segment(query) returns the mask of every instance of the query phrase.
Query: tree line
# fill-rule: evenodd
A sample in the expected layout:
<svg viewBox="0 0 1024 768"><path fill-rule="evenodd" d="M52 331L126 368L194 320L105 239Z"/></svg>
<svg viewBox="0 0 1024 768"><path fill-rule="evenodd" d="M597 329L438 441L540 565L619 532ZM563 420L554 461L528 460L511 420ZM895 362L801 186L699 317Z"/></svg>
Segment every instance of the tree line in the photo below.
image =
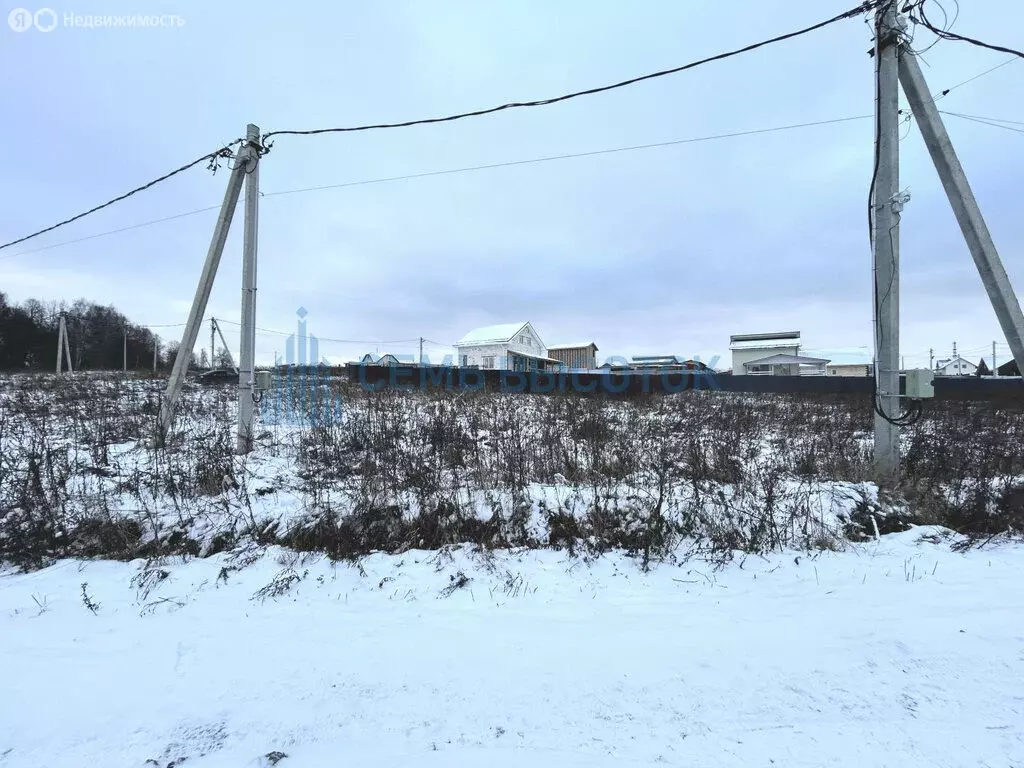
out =
<svg viewBox="0 0 1024 768"><path fill-rule="evenodd" d="M6 295L0 291L0 370L55 370L60 317L64 315L73 370L121 369L126 362L129 370L153 370L155 348L157 370L169 371L172 366L180 343L163 341L149 329L132 323L112 306L104 306L82 299L71 303L29 299L19 304L9 302ZM208 356L204 351L201 359L192 353L192 366L200 366Z"/></svg>

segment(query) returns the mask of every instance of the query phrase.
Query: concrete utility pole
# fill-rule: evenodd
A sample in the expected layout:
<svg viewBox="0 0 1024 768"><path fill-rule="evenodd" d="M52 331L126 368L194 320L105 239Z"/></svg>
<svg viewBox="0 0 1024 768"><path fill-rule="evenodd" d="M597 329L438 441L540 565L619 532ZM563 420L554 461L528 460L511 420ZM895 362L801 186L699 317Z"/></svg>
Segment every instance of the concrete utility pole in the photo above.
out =
<svg viewBox="0 0 1024 768"><path fill-rule="evenodd" d="M996 341L992 341L992 375L996 377L999 376L996 358Z"/></svg>
<svg viewBox="0 0 1024 768"><path fill-rule="evenodd" d="M956 365L957 375L960 375L961 371L961 365L957 351L957 342L953 341L953 361Z"/></svg>
<svg viewBox="0 0 1024 768"><path fill-rule="evenodd" d="M241 309L241 333L239 363L238 416L236 443L236 453L243 454L251 451L253 440L254 399L255 312L256 308L258 232L259 170L259 152L260 128L250 123L247 127L247 143L243 151L246 179L243 240L243 267Z"/></svg>
<svg viewBox="0 0 1024 768"><path fill-rule="evenodd" d="M158 371L158 366L159 340L154 336L154 347L153 366L153 370L154 374Z"/></svg>
<svg viewBox="0 0 1024 768"><path fill-rule="evenodd" d="M186 325L161 405L161 440L165 439L170 427L176 402L180 394L208 301L245 176L245 163L239 158L229 178L223 201Z"/></svg>
<svg viewBox="0 0 1024 768"><path fill-rule="evenodd" d="M66 321L63 312L59 319L58 342L56 368L56 374L62 374L62 362L66 358L67 369L69 373L73 373L70 352L70 348L67 334Z"/></svg>
<svg viewBox="0 0 1024 768"><path fill-rule="evenodd" d="M419 365L422 366L423 364L423 347L424 341L423 337L420 337L419 342Z"/></svg>
<svg viewBox="0 0 1024 768"><path fill-rule="evenodd" d="M215 335L216 323L215 318L211 317L210 320L210 355L209 364L211 370L215 368Z"/></svg>
<svg viewBox="0 0 1024 768"><path fill-rule="evenodd" d="M901 47L896 15L896 2L876 11L876 37L875 64L877 68L876 101L877 136L875 181L872 192L875 341L875 362L876 388L874 430L874 455L876 471L882 479L896 480L899 470L899 427L890 420L899 418L902 411L899 392L899 216L897 199L899 191L899 106L898 82Z"/></svg>
<svg viewBox="0 0 1024 768"><path fill-rule="evenodd" d="M123 330L123 371L127 373L127 326Z"/></svg>
<svg viewBox="0 0 1024 768"><path fill-rule="evenodd" d="M915 56L907 55L899 72L901 82L925 142L983 282L1017 365L1024 372L1024 315L963 169L956 154Z"/></svg>
<svg viewBox="0 0 1024 768"><path fill-rule="evenodd" d="M934 349L930 347L929 354L929 368L934 371Z"/></svg>

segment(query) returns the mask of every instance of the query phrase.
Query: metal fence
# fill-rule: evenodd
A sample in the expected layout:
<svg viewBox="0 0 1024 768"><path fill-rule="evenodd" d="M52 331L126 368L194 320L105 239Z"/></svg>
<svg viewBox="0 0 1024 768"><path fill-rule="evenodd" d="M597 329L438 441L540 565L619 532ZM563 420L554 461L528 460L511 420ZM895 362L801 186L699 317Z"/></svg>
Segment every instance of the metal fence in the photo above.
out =
<svg viewBox="0 0 1024 768"><path fill-rule="evenodd" d="M521 372L467 368L404 365L386 366L351 364L344 369L344 376L368 390L483 390L516 393L568 393L631 396L701 390L773 394L871 395L874 380L869 377L739 376L707 372ZM991 400L1024 402L1024 380L1019 378L935 377L935 400Z"/></svg>

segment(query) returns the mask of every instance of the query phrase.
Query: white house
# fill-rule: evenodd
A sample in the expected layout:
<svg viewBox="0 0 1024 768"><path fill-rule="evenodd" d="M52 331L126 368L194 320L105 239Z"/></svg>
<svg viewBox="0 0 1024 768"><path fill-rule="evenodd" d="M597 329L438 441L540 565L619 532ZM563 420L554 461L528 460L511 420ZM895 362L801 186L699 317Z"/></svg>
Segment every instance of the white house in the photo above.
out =
<svg viewBox="0 0 1024 768"><path fill-rule="evenodd" d="M462 367L478 367L482 369L500 369L521 371L544 369L558 365L559 361L548 357L546 347L530 322L520 322L495 325L474 329L461 338L455 345L458 363Z"/></svg>
<svg viewBox="0 0 1024 768"><path fill-rule="evenodd" d="M732 375L765 374L771 373L770 363L765 363L763 367L756 365L759 361L778 355L798 357L800 348L800 331L789 332L731 335L730 340L730 348L732 355Z"/></svg>
<svg viewBox="0 0 1024 768"><path fill-rule="evenodd" d="M938 360L936 364L935 375L940 376L948 376L975 375L977 371L977 365L959 356L951 359Z"/></svg>

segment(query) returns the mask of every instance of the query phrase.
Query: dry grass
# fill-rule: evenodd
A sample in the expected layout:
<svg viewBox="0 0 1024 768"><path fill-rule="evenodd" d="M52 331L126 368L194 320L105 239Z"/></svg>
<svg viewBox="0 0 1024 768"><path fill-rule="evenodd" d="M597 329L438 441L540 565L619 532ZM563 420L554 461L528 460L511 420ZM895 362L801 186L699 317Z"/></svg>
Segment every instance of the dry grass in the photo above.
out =
<svg viewBox="0 0 1024 768"><path fill-rule="evenodd" d="M172 438L163 448L153 446L162 382L142 378L15 376L0 381L0 560L31 569L60 557L152 557L205 554L235 547L239 542L276 543L351 559L374 550L395 551L470 542L485 548L552 546L592 555L613 548L631 551L646 562L676 554L682 545L714 554L841 546L843 538L858 538L920 522L939 523L978 537L1021 530L1024 512L1024 420L1019 407L963 402L929 403L922 421L907 431L903 485L876 501L865 486L846 489L846 517L835 522L823 506L823 483L871 481L869 402L833 396L762 396L699 392L631 399L561 395L534 396L480 392L367 392L345 381L322 382L313 395L291 392L285 410L306 423L303 429L270 425L260 436L258 454L291 459L291 481L303 500L303 516L286 524L259 516L259 496L276 491L257 484L247 463L233 456L234 389L187 387ZM555 496L537 496L537 486L557 487Z"/></svg>

